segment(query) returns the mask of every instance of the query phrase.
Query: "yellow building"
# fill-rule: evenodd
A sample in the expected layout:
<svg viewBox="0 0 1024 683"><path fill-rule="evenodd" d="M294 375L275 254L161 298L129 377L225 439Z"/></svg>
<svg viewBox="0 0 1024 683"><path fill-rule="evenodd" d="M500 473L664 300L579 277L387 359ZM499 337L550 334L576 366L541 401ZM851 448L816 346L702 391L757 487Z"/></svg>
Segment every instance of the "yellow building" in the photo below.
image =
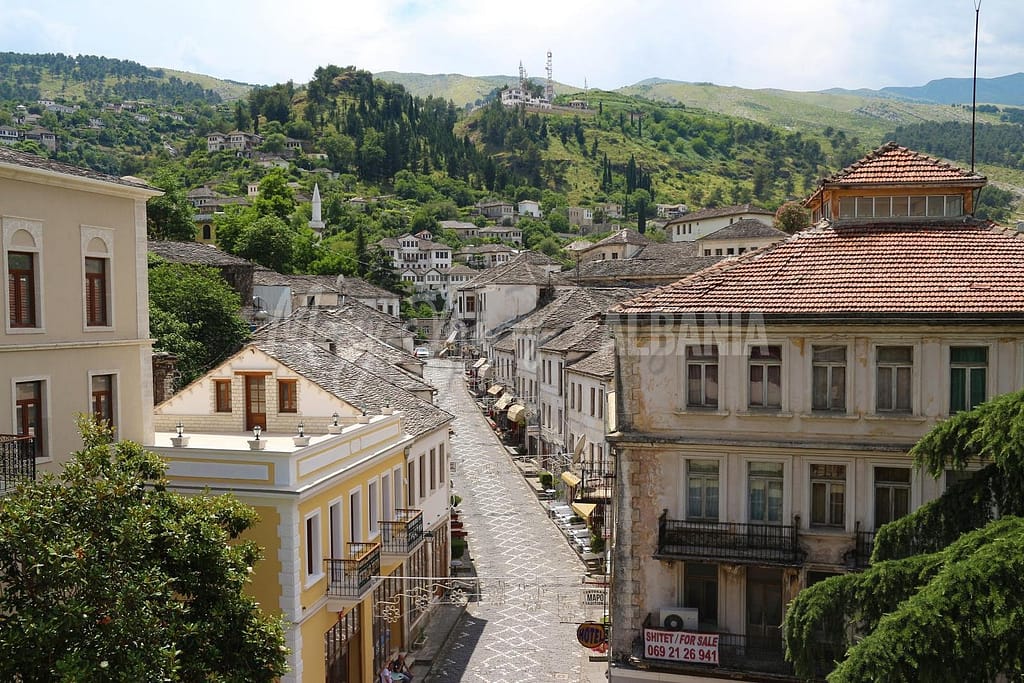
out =
<svg viewBox="0 0 1024 683"><path fill-rule="evenodd" d="M281 613L287 621L291 671L285 681L369 682L395 653L408 649L435 598L433 578L449 575L449 413L333 354L327 345L279 331L274 339L260 338L154 409L157 432L153 448L168 460L171 485L181 491L231 492L258 510L262 521L248 536L265 548L265 559L255 567L252 591L265 610Z"/></svg>
<svg viewBox="0 0 1024 683"><path fill-rule="evenodd" d="M74 423L76 413L92 413L113 423L118 437L146 442L152 432L152 399L146 254L146 200L161 193L136 179L112 177L4 148L0 150L0 246L2 250L4 319L0 334L0 433L11 435L4 443L5 465L14 464L7 459L12 444L31 445L33 453L21 453L25 476L33 476L36 468L53 471L82 445ZM0 483L0 494L12 482L6 473Z"/></svg>

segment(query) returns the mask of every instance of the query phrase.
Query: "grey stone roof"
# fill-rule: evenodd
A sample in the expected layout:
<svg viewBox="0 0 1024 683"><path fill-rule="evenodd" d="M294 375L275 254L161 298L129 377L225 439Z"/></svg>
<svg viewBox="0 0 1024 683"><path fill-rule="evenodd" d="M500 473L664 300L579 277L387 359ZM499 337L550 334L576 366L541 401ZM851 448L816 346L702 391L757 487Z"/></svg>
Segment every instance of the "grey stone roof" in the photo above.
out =
<svg viewBox="0 0 1024 683"><path fill-rule="evenodd" d="M540 307L516 323L513 327L517 329L550 329L563 330L582 320L602 314L616 304L637 296L637 290L630 288L581 288L560 291L551 302Z"/></svg>
<svg viewBox="0 0 1024 683"><path fill-rule="evenodd" d="M567 366L569 370L597 378L606 379L613 377L615 368L615 351L614 340L606 338L595 352Z"/></svg>
<svg viewBox="0 0 1024 683"><path fill-rule="evenodd" d="M515 339L510 330L506 330L498 340L492 343L492 349L497 351L510 352L515 352Z"/></svg>
<svg viewBox="0 0 1024 683"><path fill-rule="evenodd" d="M381 414L385 406L403 412L403 425L406 433L415 437L442 427L454 419L453 415L414 395L370 371L331 352L304 338L277 336L272 338L258 337L249 344L259 349L330 393L369 414Z"/></svg>
<svg viewBox="0 0 1024 683"><path fill-rule="evenodd" d="M609 335L602 321L594 319L589 319L578 322L563 332L554 336L541 346L541 351L562 352L574 351L581 352L595 352Z"/></svg>
<svg viewBox="0 0 1024 683"><path fill-rule="evenodd" d="M514 253L515 250L507 245L501 244L484 244L482 245L471 245L462 247L455 253L458 255L467 254L500 253Z"/></svg>
<svg viewBox="0 0 1024 683"><path fill-rule="evenodd" d="M149 185L140 179L130 176L119 177L101 173L89 169L51 160L47 158L19 151L3 146L0 150L0 165L10 165L29 168L99 181L162 194L162 190Z"/></svg>
<svg viewBox="0 0 1024 683"><path fill-rule="evenodd" d="M458 289L471 289L486 285L535 285L539 286L552 285L566 285L571 284L565 277L557 272L552 272L544 266L559 265L557 262L543 254L531 251L526 251L511 259L508 263L499 265L483 271L476 277L463 285Z"/></svg>
<svg viewBox="0 0 1024 683"><path fill-rule="evenodd" d="M668 222L671 224L724 216L752 213L764 215L775 215L771 211L756 206L750 203L714 208L707 208L685 214Z"/></svg>
<svg viewBox="0 0 1024 683"><path fill-rule="evenodd" d="M608 259L591 261L578 264L578 276L581 280L623 280L666 279L670 281L702 269L718 261L722 257L708 257L700 256L697 244L692 242L651 243L641 249L636 255L628 259ZM565 272L568 277L576 277L577 270Z"/></svg>
<svg viewBox="0 0 1024 683"><path fill-rule="evenodd" d="M624 244L627 245L647 245L653 241L633 229L622 229L595 243L591 248L603 246Z"/></svg>
<svg viewBox="0 0 1024 683"><path fill-rule="evenodd" d="M340 307L303 307L295 309L288 320L293 320L306 324L338 343L360 344L359 348L373 351L394 363L421 363L399 346L403 339L414 337L414 333L406 329L395 319L382 314L393 321L391 324L367 315L359 316L368 307L356 301L350 301Z"/></svg>
<svg viewBox="0 0 1024 683"><path fill-rule="evenodd" d="M342 295L360 298L397 298L397 295L357 277L346 276L339 280L338 276L330 275L299 275L283 274L261 267L254 272L254 284L266 286L288 286L296 293L302 293L314 291L323 291L336 292Z"/></svg>
<svg viewBox="0 0 1024 683"><path fill-rule="evenodd" d="M697 241L708 240L754 238L776 239L781 240L786 239L790 236L783 231L779 230L756 219L742 219L703 237Z"/></svg>
<svg viewBox="0 0 1024 683"><path fill-rule="evenodd" d="M451 275L468 275L475 276L479 271L472 268L467 265L460 263L455 263L447 272Z"/></svg>
<svg viewBox="0 0 1024 683"><path fill-rule="evenodd" d="M184 242L164 240L149 240L147 250L168 261L182 263L213 266L247 266L256 268L255 264L247 260L223 251L213 245L200 242ZM254 272L254 278L260 272L258 268Z"/></svg>

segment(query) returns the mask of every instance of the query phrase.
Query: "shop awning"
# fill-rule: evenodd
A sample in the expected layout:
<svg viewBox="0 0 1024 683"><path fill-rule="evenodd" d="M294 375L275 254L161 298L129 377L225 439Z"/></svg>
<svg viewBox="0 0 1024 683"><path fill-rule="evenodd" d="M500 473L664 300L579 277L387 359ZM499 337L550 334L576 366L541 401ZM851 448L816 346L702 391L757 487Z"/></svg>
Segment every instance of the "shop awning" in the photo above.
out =
<svg viewBox="0 0 1024 683"><path fill-rule="evenodd" d="M487 377L492 367L488 364L485 364L479 368L477 377L482 379Z"/></svg>
<svg viewBox="0 0 1024 683"><path fill-rule="evenodd" d="M571 506L573 511L579 516L584 519L589 519L596 508L596 504L572 502Z"/></svg>
<svg viewBox="0 0 1024 683"><path fill-rule="evenodd" d="M577 476L570 471L566 471L561 474L561 479L567 486L571 487L575 487L579 485L581 481L580 477Z"/></svg>
<svg viewBox="0 0 1024 683"><path fill-rule="evenodd" d="M487 357L481 357L474 363L472 367L475 369L479 368L484 365L487 361Z"/></svg>
<svg viewBox="0 0 1024 683"><path fill-rule="evenodd" d="M520 404L514 404L508 409L507 418L513 422L524 423L525 421L526 407Z"/></svg>
<svg viewBox="0 0 1024 683"><path fill-rule="evenodd" d="M487 389L487 394L491 396L496 396L500 394L504 391L504 386L497 384L495 384Z"/></svg>
<svg viewBox="0 0 1024 683"><path fill-rule="evenodd" d="M493 406L494 410L504 410L509 407L512 402L513 398L510 393L505 393L497 400Z"/></svg>

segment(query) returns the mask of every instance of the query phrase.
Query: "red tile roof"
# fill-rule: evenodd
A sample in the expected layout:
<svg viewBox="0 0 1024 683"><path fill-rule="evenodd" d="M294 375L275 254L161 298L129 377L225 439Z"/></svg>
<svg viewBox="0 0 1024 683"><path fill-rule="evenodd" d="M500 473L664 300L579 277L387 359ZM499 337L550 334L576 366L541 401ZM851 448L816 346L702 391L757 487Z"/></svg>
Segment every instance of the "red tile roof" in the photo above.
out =
<svg viewBox="0 0 1024 683"><path fill-rule="evenodd" d="M859 160L822 181L824 185L841 184L925 184L970 183L984 182L984 177L959 168L948 162L913 151L894 142L888 142Z"/></svg>
<svg viewBox="0 0 1024 683"><path fill-rule="evenodd" d="M925 223L884 223L820 227L801 232L778 244L719 262L694 274L612 308L614 314L758 313L767 317L865 315L870 319L894 315L921 315L927 317L1024 313L1024 240L1016 231L1004 230L984 222L954 223L933 221Z"/></svg>

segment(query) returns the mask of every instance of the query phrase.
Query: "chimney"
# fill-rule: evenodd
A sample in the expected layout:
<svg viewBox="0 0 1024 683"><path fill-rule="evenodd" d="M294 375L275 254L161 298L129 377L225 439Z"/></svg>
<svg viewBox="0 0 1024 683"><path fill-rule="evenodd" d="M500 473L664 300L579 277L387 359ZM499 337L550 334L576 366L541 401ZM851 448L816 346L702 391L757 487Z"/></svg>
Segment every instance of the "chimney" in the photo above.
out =
<svg viewBox="0 0 1024 683"><path fill-rule="evenodd" d="M154 405L158 405L172 396L175 392L178 375L176 367L178 359L176 355L168 352L153 352L152 357L153 391Z"/></svg>

